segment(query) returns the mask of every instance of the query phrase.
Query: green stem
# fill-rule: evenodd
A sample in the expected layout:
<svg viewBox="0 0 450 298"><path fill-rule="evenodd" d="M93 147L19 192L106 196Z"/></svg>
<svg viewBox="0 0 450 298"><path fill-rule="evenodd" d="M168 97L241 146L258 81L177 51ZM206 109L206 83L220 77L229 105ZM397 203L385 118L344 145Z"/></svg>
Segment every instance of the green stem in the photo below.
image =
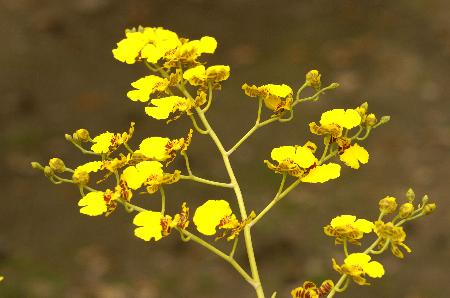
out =
<svg viewBox="0 0 450 298"><path fill-rule="evenodd" d="M239 238L237 236L234 240L233 244L232 249L229 255L230 258L233 258L237 247L238 241Z"/></svg>
<svg viewBox="0 0 450 298"><path fill-rule="evenodd" d="M206 184L214 186L222 187L227 188L233 188L233 185L230 183L225 183L209 180L192 175L180 175L180 179L196 181L197 182Z"/></svg>
<svg viewBox="0 0 450 298"><path fill-rule="evenodd" d="M276 195L270 203L258 214L248 226L251 227L255 225L268 211L272 208L283 198L292 190L299 184L301 183L301 179L298 179L295 181L288 187L282 192Z"/></svg>
<svg viewBox="0 0 450 298"><path fill-rule="evenodd" d="M165 192L162 186L160 186L161 200L161 213L164 217L165 211L165 207L166 203Z"/></svg>
<svg viewBox="0 0 450 298"><path fill-rule="evenodd" d="M124 146L129 153L133 154L133 151L126 142L122 144L124 145Z"/></svg>
<svg viewBox="0 0 450 298"><path fill-rule="evenodd" d="M208 100L207 104L202 110L203 113L206 113L209 109L212 103L213 97L213 95L211 81L209 81L208 84Z"/></svg>
<svg viewBox="0 0 450 298"><path fill-rule="evenodd" d="M349 255L348 250L347 240L345 239L343 243L343 249L346 257Z"/></svg>
<svg viewBox="0 0 450 298"><path fill-rule="evenodd" d="M259 98L258 107L257 117L254 125L235 145L225 153L228 155L228 156L232 154L236 149L260 127L260 123L262 106L262 100L263 99Z"/></svg>
<svg viewBox="0 0 450 298"><path fill-rule="evenodd" d="M189 116L193 124L193 125L197 132L199 132L201 134L208 134L208 132L199 127L194 115L192 114L189 115Z"/></svg>

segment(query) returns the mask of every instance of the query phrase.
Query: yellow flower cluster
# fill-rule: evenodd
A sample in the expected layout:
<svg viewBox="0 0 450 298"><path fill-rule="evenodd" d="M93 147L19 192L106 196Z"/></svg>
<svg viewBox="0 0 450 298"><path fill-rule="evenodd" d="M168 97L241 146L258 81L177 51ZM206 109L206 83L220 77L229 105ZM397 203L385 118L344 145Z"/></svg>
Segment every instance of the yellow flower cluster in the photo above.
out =
<svg viewBox="0 0 450 298"><path fill-rule="evenodd" d="M334 259L332 259L333 263L333 268L341 274L345 274L351 277L353 281L360 285L371 285L365 280L365 275L374 278L379 278L383 276L385 272L382 264L376 261L370 261L371 257L367 254L361 253L353 253L346 257L343 265L338 265Z"/></svg>
<svg viewBox="0 0 450 298"><path fill-rule="evenodd" d="M302 182L311 183L322 183L340 176L340 165L334 163L330 163L322 165L318 165L318 159L313 155L316 147L313 143L308 143L303 146L283 146L273 149L271 153L271 158L278 163L276 165L267 160L264 161L267 165L269 169L273 170L278 173L287 173L292 176L299 178Z"/></svg>
<svg viewBox="0 0 450 298"><path fill-rule="evenodd" d="M406 234L402 226L396 226L391 222L385 223L382 221L376 221L374 229L375 233L381 238L379 245L379 247L383 247L388 241L391 247L391 251L393 255L399 258L404 258L404 253L398 248L400 247L404 248L406 252L410 253L411 249L407 245L403 243L406 238Z"/></svg>

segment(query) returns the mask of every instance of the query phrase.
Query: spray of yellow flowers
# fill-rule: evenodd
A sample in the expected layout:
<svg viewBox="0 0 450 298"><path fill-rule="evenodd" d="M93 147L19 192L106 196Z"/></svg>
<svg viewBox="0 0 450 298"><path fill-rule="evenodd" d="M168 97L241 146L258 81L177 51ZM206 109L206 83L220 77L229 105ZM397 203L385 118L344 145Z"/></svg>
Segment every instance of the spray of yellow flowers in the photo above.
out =
<svg viewBox="0 0 450 298"><path fill-rule="evenodd" d="M90 216L111 215L121 204L128 213L136 212L132 221L135 226L134 235L145 241L158 241L174 232L178 233L182 240L196 242L231 265L254 290L258 298L266 297L255 257L251 233L253 227L279 202L301 183L323 183L340 177L342 164L356 170L369 162L369 154L362 144L374 130L389 121L389 116L378 117L370 112L366 102L357 107L332 109L323 113L318 121L309 123L309 130L319 142L308 141L273 148L264 162L268 169L281 177L279 187L275 195L265 208L257 212L249 212L229 157L258 129L275 122L287 122L293 119L296 105L318 101L325 92L339 87L335 82L323 87L321 75L317 70L310 70L296 91L286 84L241 85L245 95L255 99L257 110L255 123L243 137L227 150L205 116L212 105L214 92L221 89L221 83L230 77L230 67L226 65L207 66L200 58L215 52L217 45L216 39L207 35L195 41L180 37L174 32L161 28L139 27L125 31L125 36L112 51L114 58L128 64L144 64L151 74L133 81L127 96L131 101L144 106L144 112L151 118L169 123L183 116L191 118L192 126L185 135L175 139L158 136L151 136L142 140L137 148L131 148L128 142L133 136L136 123L131 123L127 132L115 133L107 131L92 137L87 129L80 129L71 134L66 134L65 138L83 153L92 156L92 161L70 168L59 158L51 158L47 166L33 161L32 167L41 170L53 184L70 183L79 189L81 198L78 203L80 213ZM406 234L402 225L432 212L436 207L425 195L418 205L414 205L415 195L410 188L400 206L396 198L389 196L379 201L379 216L373 220L358 219L353 215L338 215L322 230L342 247L345 258L341 260L332 259L331 266L340 276L335 283L330 279L321 282L320 286L308 280L290 292L293 298L332 297L345 290L352 281L359 285L369 285L369 278L381 278L385 271L383 265L372 258L389 249L397 258L404 258L404 251L408 253L412 250L405 244ZM179 212L166 210L166 197L163 189L182 180L186 180L232 190L240 209L232 210L227 200L214 198L196 207L192 217L188 203L180 202ZM196 176L190 168L188 151L194 132L211 138L220 154L229 177L228 181L220 182ZM134 192L153 194L159 192L161 203L160 210L147 210L134 204L133 197ZM102 176L96 185L109 178L115 179L115 187L104 189L91 188L91 176L95 171ZM244 241L249 267L236 262L234 255L239 240ZM371 233L374 237L373 243L364 250L350 245L361 245L360 240ZM168 165L176 158L184 158L185 169L168 170ZM231 242L229 253L214 247L212 239ZM312 96L302 97L304 89L311 89Z"/></svg>

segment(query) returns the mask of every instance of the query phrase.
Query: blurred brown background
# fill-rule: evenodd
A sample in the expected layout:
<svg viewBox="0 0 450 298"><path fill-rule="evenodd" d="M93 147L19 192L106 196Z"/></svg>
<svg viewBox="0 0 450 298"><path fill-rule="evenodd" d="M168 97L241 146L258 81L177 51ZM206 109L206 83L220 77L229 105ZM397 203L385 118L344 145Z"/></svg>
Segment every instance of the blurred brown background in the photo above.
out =
<svg viewBox="0 0 450 298"><path fill-rule="evenodd" d="M162 241L147 243L134 237L131 217L120 209L108 218L80 216L76 203L79 198L76 188L69 185L55 186L28 165L33 159L45 163L51 156L61 156L70 166L89 160L64 140L64 134L81 127L89 128L93 135L106 130L121 132L126 130L130 120L136 120L137 136L131 144L136 145L139 137L165 135L178 138L185 134L190 123L184 118L167 126L145 116L142 105L132 103L125 97L130 83L146 73L142 65L125 65L113 59L111 50L122 37L124 28L140 25L162 26L194 39L206 35L215 36L219 42L218 51L208 62L230 65L233 71L208 116L228 148L254 123L256 102L245 97L239 87L244 83L286 83L296 88L303 82L305 73L312 68L320 69L324 83L339 82L343 87L326 94L320 101L299 106L294 122L277 124L259 131L231 157L247 199L247 209L259 211L273 196L280 177L267 170L262 162L274 146L303 143L309 138L318 141L307 133L307 122L318 119L322 111L336 107L354 107L367 99L376 115L390 114L392 119L389 124L375 131L365 144L371 155L369 163L357 171L345 167L340 179L321 185L301 185L254 229L254 245L267 296L277 289L279 297L289 297L289 291L306 279L317 281L339 277L331 268L331 257L341 258L340 249L321 230L332 217L341 214L354 214L361 217L376 217L378 200L387 195L402 197L409 186L413 187L419 197L427 192L439 207L435 214L407 225L407 243L414 251L403 260L396 259L388 253L379 258L387 270L386 275L369 287L352 286L342 297L401 297L414 298L447 297L450 268L449 208L450 128L449 110L450 24L450 2L445 0L363 1L216 1L196 0L152 1L80 0L74 1L0 0L0 101L0 177L2 202L0 210L0 273L7 277L0 287L0 297L220 297L253 297L252 289L224 262L193 243L182 243L175 233ZM219 156L210 140L197 134L189 151L194 172L199 176L225 180L226 175ZM166 187L172 212L185 199L195 208L209 198L227 198L234 203L232 193L189 182L180 182L177 186ZM139 199L135 201L150 207L159 205L154 197ZM236 255L245 264L242 242ZM177 160L174 166L183 169L183 161Z"/></svg>

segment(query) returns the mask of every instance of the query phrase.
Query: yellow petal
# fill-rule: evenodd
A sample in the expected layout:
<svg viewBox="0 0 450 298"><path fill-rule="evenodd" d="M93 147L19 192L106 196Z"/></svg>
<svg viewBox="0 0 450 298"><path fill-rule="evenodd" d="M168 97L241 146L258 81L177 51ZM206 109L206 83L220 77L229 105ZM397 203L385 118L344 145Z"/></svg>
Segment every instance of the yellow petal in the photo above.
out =
<svg viewBox="0 0 450 298"><path fill-rule="evenodd" d="M77 172L86 172L88 173L93 172L97 172L101 167L103 163L100 161L93 161L79 166L74 170Z"/></svg>
<svg viewBox="0 0 450 298"><path fill-rule="evenodd" d="M152 99L151 102L156 107L146 107L145 110L146 114L154 118L159 120L163 119L167 119L171 113L177 110L184 111L188 108L189 103L188 99L182 97L176 96L170 96L168 97L160 98L156 99Z"/></svg>
<svg viewBox="0 0 450 298"><path fill-rule="evenodd" d="M209 200L201 206L196 209L193 219L194 224L197 226L197 230L201 233L205 235L214 235L216 232L216 228L220 223L221 220L227 216L231 215L232 211L230 207L228 202L224 200Z"/></svg>
<svg viewBox="0 0 450 298"><path fill-rule="evenodd" d="M162 238L162 231L161 220L162 216L160 212L149 211L145 211L139 213L134 217L133 224L141 227L135 228L135 236L142 239L146 241L150 241L153 237L156 242Z"/></svg>
<svg viewBox="0 0 450 298"><path fill-rule="evenodd" d="M357 126L361 123L361 117L357 111L353 109L346 109L348 110L340 109L334 109L323 113L320 120L320 124L322 125L337 124L344 128L350 129Z"/></svg>
<svg viewBox="0 0 450 298"><path fill-rule="evenodd" d="M125 169L122 174L122 178L127 184L131 189L135 190L141 187L147 179L151 176L157 180L163 178L162 164L157 161L144 161L139 163L135 166L130 166Z"/></svg>
<svg viewBox="0 0 450 298"><path fill-rule="evenodd" d="M362 147L357 144L355 144L348 148L339 156L341 161L342 161L348 166L357 170L360 166L359 162L360 163L365 164L368 162L369 158L369 154L366 149Z"/></svg>
<svg viewBox="0 0 450 298"><path fill-rule="evenodd" d="M91 216L97 216L102 214L106 212L107 210L107 206L103 196L103 192L98 191L94 191L89 193L81 199L79 200L78 205L78 206L83 207L80 209L80 213L85 214Z"/></svg>
<svg viewBox="0 0 450 298"><path fill-rule="evenodd" d="M96 153L105 153L109 152L109 148L112 144L111 142L114 135L113 133L109 132L105 132L95 137L92 141L94 143L91 147L91 150Z"/></svg>
<svg viewBox="0 0 450 298"><path fill-rule="evenodd" d="M376 261L371 261L373 262L370 262L364 266L363 267L364 272L368 275L373 278L379 278L383 276L385 272L382 264Z"/></svg>
<svg viewBox="0 0 450 298"><path fill-rule="evenodd" d="M364 265L368 264L368 263L371 259L372 258L368 255L363 253L353 253L351 254L345 258L344 263L348 265L355 266L359 266L364 267Z"/></svg>
<svg viewBox="0 0 450 298"><path fill-rule="evenodd" d="M205 36L200 39L199 47L198 49L200 53L207 53L211 54L214 53L217 47L217 42L215 38L209 36Z"/></svg>
<svg viewBox="0 0 450 298"><path fill-rule="evenodd" d="M350 215L343 215L333 218L330 224L333 228L335 228L343 226L350 225L354 223L356 219L356 216Z"/></svg>
<svg viewBox="0 0 450 298"><path fill-rule="evenodd" d="M157 137L151 137L143 140L139 146L139 150L136 151L136 153L142 153L148 158L154 159L160 161L164 161L171 157L170 156L167 152L167 148L166 147L170 140L169 138Z"/></svg>
<svg viewBox="0 0 450 298"><path fill-rule="evenodd" d="M374 228L374 224L370 221L363 219L359 219L355 221L354 225L356 228L364 233L368 233L372 232L373 228Z"/></svg>
<svg viewBox="0 0 450 298"><path fill-rule="evenodd" d="M149 100L151 94L157 91L164 91L168 87L169 81L166 79L154 75L150 75L139 79L131 84L137 90L132 90L127 93L127 97L133 101L137 101L146 102Z"/></svg>
<svg viewBox="0 0 450 298"><path fill-rule="evenodd" d="M338 178L340 175L341 166L338 164L333 163L329 163L327 164L321 165L314 168L304 177L300 179L302 182L311 183L321 183L325 182L329 180Z"/></svg>

